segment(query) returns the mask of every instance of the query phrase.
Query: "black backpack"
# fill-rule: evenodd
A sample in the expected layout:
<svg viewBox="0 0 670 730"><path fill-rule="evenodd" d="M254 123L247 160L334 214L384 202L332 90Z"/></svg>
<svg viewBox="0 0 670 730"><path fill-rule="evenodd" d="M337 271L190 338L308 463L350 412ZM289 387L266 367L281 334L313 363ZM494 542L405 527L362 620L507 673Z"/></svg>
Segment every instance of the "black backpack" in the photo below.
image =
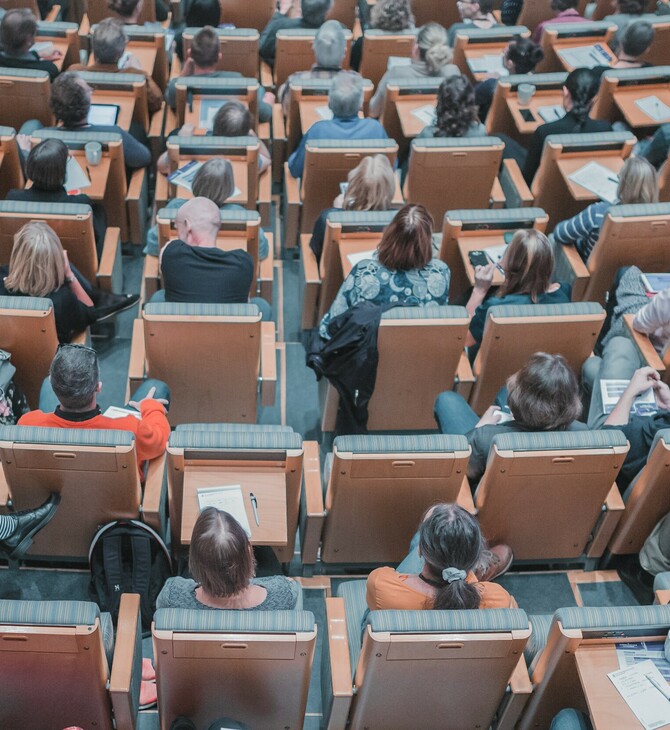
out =
<svg viewBox="0 0 670 730"><path fill-rule="evenodd" d="M121 593L136 593L140 595L141 618L143 630L148 632L152 622L157 597L165 582L173 574L170 554L164 542L152 528L137 520L117 520L103 526L96 532L89 549L89 562L91 573L90 591L91 597L103 611L111 612L114 624L117 620Z"/></svg>

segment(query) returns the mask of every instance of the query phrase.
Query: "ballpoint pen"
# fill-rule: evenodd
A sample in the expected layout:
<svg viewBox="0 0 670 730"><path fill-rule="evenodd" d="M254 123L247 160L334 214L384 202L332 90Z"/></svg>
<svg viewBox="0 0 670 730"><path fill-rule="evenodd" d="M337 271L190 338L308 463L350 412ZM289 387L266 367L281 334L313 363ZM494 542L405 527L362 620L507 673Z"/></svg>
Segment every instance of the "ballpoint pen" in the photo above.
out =
<svg viewBox="0 0 670 730"><path fill-rule="evenodd" d="M658 682L653 676L649 674L645 674L645 676L649 681L666 699L670 701L670 692L667 687L665 688L661 686Z"/></svg>
<svg viewBox="0 0 670 730"><path fill-rule="evenodd" d="M260 524L257 508L258 504L257 499L253 493L250 493L250 499L253 513L255 521L257 526L261 525Z"/></svg>

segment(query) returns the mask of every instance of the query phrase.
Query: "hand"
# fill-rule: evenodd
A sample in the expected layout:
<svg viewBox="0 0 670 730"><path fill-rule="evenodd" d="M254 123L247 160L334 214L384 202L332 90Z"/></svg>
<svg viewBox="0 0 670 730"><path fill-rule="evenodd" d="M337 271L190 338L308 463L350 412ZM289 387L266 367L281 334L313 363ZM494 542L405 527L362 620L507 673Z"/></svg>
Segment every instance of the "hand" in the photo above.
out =
<svg viewBox="0 0 670 730"><path fill-rule="evenodd" d="M341 193L334 199L333 203L333 207L341 209L343 206L344 197L342 193Z"/></svg>
<svg viewBox="0 0 670 730"><path fill-rule="evenodd" d="M263 101L268 104L272 105L276 102L276 97L274 93L267 91L266 91L263 97Z"/></svg>
<svg viewBox="0 0 670 730"><path fill-rule="evenodd" d="M167 176L170 172L170 166L168 152L163 152L160 156L157 162L157 172L162 175Z"/></svg>
<svg viewBox="0 0 670 730"><path fill-rule="evenodd" d="M66 278L72 278L73 274L69 260L67 251L64 248L63 252L64 266L64 271Z"/></svg>
<svg viewBox="0 0 670 730"><path fill-rule="evenodd" d="M141 63L139 59L132 53L128 53L126 57L125 61L122 68L134 68L140 70L142 69Z"/></svg>
<svg viewBox="0 0 670 730"><path fill-rule="evenodd" d="M293 0L279 0L278 9L280 14L285 15L290 11L293 5Z"/></svg>
<svg viewBox="0 0 670 730"><path fill-rule="evenodd" d="M658 407L663 410L670 410L670 386L667 384L659 380L653 385L656 402Z"/></svg>
<svg viewBox="0 0 670 730"><path fill-rule="evenodd" d="M476 425L475 428L478 428L485 425L495 425L499 422L502 415L501 408L495 405L491 405L485 412Z"/></svg>
<svg viewBox="0 0 670 730"><path fill-rule="evenodd" d="M168 403L167 399L157 398L153 398L156 391L156 387L151 387L145 397L138 401L129 401L128 405L137 409L140 410L140 404L147 400L155 400L167 407Z"/></svg>
<svg viewBox="0 0 670 730"><path fill-rule="evenodd" d="M178 136L193 136L195 132L195 125L192 123L184 123L178 132Z"/></svg>
<svg viewBox="0 0 670 730"><path fill-rule="evenodd" d="M42 49L38 51L38 55L42 60L51 61L55 61L60 59L63 55L61 51L57 49L52 46Z"/></svg>
<svg viewBox="0 0 670 730"><path fill-rule="evenodd" d="M184 77L193 75L195 70L195 65L193 60L190 56L184 63L180 72L180 76Z"/></svg>
<svg viewBox="0 0 670 730"><path fill-rule="evenodd" d="M21 149L26 152L30 152L31 148L31 140L30 135L24 134L17 134L16 139L17 143Z"/></svg>
<svg viewBox="0 0 670 730"><path fill-rule="evenodd" d="M635 371L626 390L632 395L636 397L648 390L651 387L655 387L660 380L660 377L657 371L650 367L644 367Z"/></svg>
<svg viewBox="0 0 670 730"><path fill-rule="evenodd" d="M490 263L485 266L476 266L474 273L475 280L474 287L483 291L487 292L491 287L496 267L494 263Z"/></svg>

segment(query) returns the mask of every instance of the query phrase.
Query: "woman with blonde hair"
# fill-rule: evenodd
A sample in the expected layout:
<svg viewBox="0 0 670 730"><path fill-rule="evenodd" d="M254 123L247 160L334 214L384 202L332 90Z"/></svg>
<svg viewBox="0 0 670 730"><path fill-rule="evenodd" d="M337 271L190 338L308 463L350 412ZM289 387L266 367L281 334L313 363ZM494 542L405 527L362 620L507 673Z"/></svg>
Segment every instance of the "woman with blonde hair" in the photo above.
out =
<svg viewBox="0 0 670 730"><path fill-rule="evenodd" d="M15 235L9 266L0 267L1 278L0 295L44 297L52 299L58 339L62 343L69 343L75 334L83 331L97 319L92 299L87 292L91 291L90 285L70 263L57 235L45 222L31 221L23 226Z"/></svg>
<svg viewBox="0 0 670 730"><path fill-rule="evenodd" d="M428 77L446 77L460 74L458 67L451 63L453 56L453 52L447 41L447 33L443 27L436 23L431 22L425 25L419 30L412 52L412 57L410 65L393 67L384 74L369 105L369 115L374 118L379 118L382 113L388 84L400 81L414 80L419 81Z"/></svg>
<svg viewBox="0 0 670 730"><path fill-rule="evenodd" d="M557 243L575 246L582 260L586 262L598 239L603 222L611 204L602 200L589 206L574 217L559 223L553 231L554 239ZM641 157L628 157L620 173L617 194L618 204L648 204L658 202L659 197L657 172L647 160Z"/></svg>
<svg viewBox="0 0 670 730"><path fill-rule="evenodd" d="M351 211L384 211L390 209L395 189L396 183L392 167L386 156L378 154L365 157L358 166L349 172L347 180L346 190L334 200L333 207L323 210L314 225L310 246L319 263L322 253L328 214L339 209Z"/></svg>

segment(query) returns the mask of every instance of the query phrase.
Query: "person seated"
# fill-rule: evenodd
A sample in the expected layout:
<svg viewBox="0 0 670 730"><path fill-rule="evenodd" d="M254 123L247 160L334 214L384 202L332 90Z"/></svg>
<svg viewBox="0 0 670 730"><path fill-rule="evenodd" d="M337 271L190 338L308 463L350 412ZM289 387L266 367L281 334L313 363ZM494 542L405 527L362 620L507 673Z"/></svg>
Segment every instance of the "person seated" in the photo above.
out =
<svg viewBox="0 0 670 730"><path fill-rule="evenodd" d="M189 48L186 59L178 77L234 78L243 78L241 73L233 71L224 71L217 68L221 55L219 38L214 28L206 26L195 34ZM268 122L272 117L272 104L274 100L274 95L266 93L262 86L258 89L258 113L260 122ZM172 109L176 109L176 90L177 78L173 78L168 85L166 92L166 100Z"/></svg>
<svg viewBox="0 0 670 730"><path fill-rule="evenodd" d="M396 33L415 28L415 19L410 7L409 0L381 0L371 6L369 23L366 28L384 31L390 33ZM364 36L362 35L352 43L350 58L350 67L354 70L359 71L364 50Z"/></svg>
<svg viewBox="0 0 670 730"><path fill-rule="evenodd" d="M501 21L504 25L511 26L516 25L523 6L523 0L502 0L501 11Z"/></svg>
<svg viewBox="0 0 670 730"><path fill-rule="evenodd" d="M417 307L446 305L448 301L450 278L450 268L439 259L433 258L432 241L433 219L423 206L410 204L402 207L385 230L373 258L365 259L355 264L340 288L330 308L320 323L319 334L325 340L330 339L328 327L332 319L359 303L365 301L380 305L386 309L396 306L410 306Z"/></svg>
<svg viewBox="0 0 670 730"><path fill-rule="evenodd" d="M469 80L463 75L447 77L440 85L437 96L436 109L436 124L425 126L416 138L465 137L479 137L487 135L486 129L479 119L474 90Z"/></svg>
<svg viewBox="0 0 670 730"><path fill-rule="evenodd" d="M343 28L339 22L334 20L328 20L319 29L313 43L315 62L309 71L299 71L291 74L287 80L279 89L277 97L282 104L284 114L288 114L290 97L289 90L292 83L307 79L331 79L341 70L346 50L346 41Z"/></svg>
<svg viewBox="0 0 670 730"><path fill-rule="evenodd" d="M633 327L637 332L648 335L652 344L660 356L664 353L670 344L670 287L655 294L642 308L637 311L633 320Z"/></svg>
<svg viewBox="0 0 670 730"><path fill-rule="evenodd" d="M245 210L242 206L228 201L235 196L236 190L232 165L228 160L220 158L214 158L206 161L195 174L192 183L192 190L193 196L206 198L214 202L220 210ZM153 255L159 255L158 240L158 228L156 224L148 230L146 253ZM259 260L264 260L269 254L269 244L266 236L262 229L259 233L258 256ZM167 203L166 208L179 208L188 201L184 198L174 198Z"/></svg>
<svg viewBox="0 0 670 730"><path fill-rule="evenodd" d="M128 41L123 24L120 20L112 18L105 18L95 26L91 37L91 48L94 59L94 64L74 64L69 67L69 71L82 71L108 73L128 73L143 76L146 80L148 112L153 114L161 109L163 98L163 94L151 75L142 69L139 59L134 54L125 51Z"/></svg>
<svg viewBox="0 0 670 730"><path fill-rule="evenodd" d="M510 74L530 74L534 71L536 66L544 57L544 53L540 46L528 39L517 35L508 45L503 54L503 65ZM499 74L493 73L483 80L475 85L475 100L478 107L480 120L485 121L489 111L499 79Z"/></svg>
<svg viewBox="0 0 670 730"><path fill-rule="evenodd" d="M635 153L647 159L657 170L667 161L670 150L670 123L660 125L651 139L641 140L636 147Z"/></svg>
<svg viewBox="0 0 670 730"><path fill-rule="evenodd" d="M570 285L552 282L555 261L551 243L543 233L533 230L517 230L508 246L503 258L499 264L490 263L486 266L475 266L475 284L466 306L467 311L471 318L469 331L465 345L470 348L470 358L473 362L482 340L488 312L491 307L503 305L558 304L570 302ZM492 297L488 295L492 285L493 276L497 266L501 266L504 271L505 280Z"/></svg>
<svg viewBox="0 0 670 730"><path fill-rule="evenodd" d="M558 224L552 232L556 243L575 246L582 260L586 263L592 250L598 239L603 222L611 204L604 201L600 201L590 205L574 217ZM659 198L658 183L658 176L654 168L642 157L628 157L621 171L617 191L617 205L657 203Z"/></svg>
<svg viewBox="0 0 670 730"><path fill-rule="evenodd" d="M504 573L511 565L513 557L510 547L501 545L489 552L476 518L457 504L440 503L428 510L410 544L409 554L394 570L391 566L374 569L367 578L366 602L369 610L445 610L517 608L516 601L503 587L490 581Z"/></svg>
<svg viewBox="0 0 670 730"><path fill-rule="evenodd" d="M622 31L626 26L632 22L640 20L640 17L645 14L649 3L647 0L612 0L613 13L605 17L604 21L617 26L617 31L612 42L611 48L615 49L620 44Z"/></svg>
<svg viewBox="0 0 670 730"><path fill-rule="evenodd" d="M333 120L322 120L313 124L303 136L299 145L289 158L288 165L291 175L297 178L302 177L304 166L306 145L312 140L355 140L388 139L388 135L377 119L361 118L357 115L363 104L363 81L359 76L346 72L340 72L334 77L329 94L328 105L333 114Z"/></svg>
<svg viewBox="0 0 670 730"><path fill-rule="evenodd" d="M324 23L334 0L301 0L301 10L300 17L294 17L294 6L292 0L282 0L279 7L261 34L259 42L259 52L260 58L267 62L270 66L274 65L276 50L276 37L279 30L309 28L318 28Z"/></svg>
<svg viewBox="0 0 670 730"><path fill-rule="evenodd" d="M552 19L543 21L537 25L533 32L531 37L534 42L540 44L544 30L547 25L551 25L567 23L584 22L587 20L576 10L580 0L550 0L550 5L552 10L557 16Z"/></svg>
<svg viewBox="0 0 670 730"><path fill-rule="evenodd" d="M53 62L63 57L61 52L52 46L41 51L33 51L29 49L35 44L37 29L37 21L30 10L25 8L7 10L0 23L0 68L11 68L47 71L52 82L58 76L59 70Z"/></svg>
<svg viewBox="0 0 670 730"><path fill-rule="evenodd" d="M10 561L19 560L27 551L32 543L34 535L47 525L55 515L61 498L59 493L52 493L48 499L38 508L31 510L26 510L4 514L0 514L0 552Z"/></svg>
<svg viewBox="0 0 670 730"><path fill-rule="evenodd" d="M107 7L126 25L138 25L144 6L145 0L108 0ZM153 0L155 7L156 21L160 23L168 19L169 7L163 0Z"/></svg>
<svg viewBox="0 0 670 730"><path fill-rule="evenodd" d="M256 578L256 563L253 549L245 531L232 515L211 506L201 511L194 526L189 549L189 571L194 578L169 577L156 600L156 608L260 610L294 610L301 590L295 580L279 575L261 578Z"/></svg>
<svg viewBox="0 0 670 730"><path fill-rule="evenodd" d="M468 464L467 475L473 494L485 470L489 453L494 437L501 433L587 430L587 426L579 421L582 411L579 383L574 373L562 356L536 352L521 369L507 379L506 388L501 389L494 404L479 418L462 396L454 391L445 391L437 397L434 409L435 418L441 434L466 435L472 451ZM512 419L503 421L503 409L509 409Z"/></svg>
<svg viewBox="0 0 670 730"><path fill-rule="evenodd" d="M454 54L447 42L447 33L438 23L428 23L419 30L412 51L411 65L395 66L386 71L379 83L369 106L369 113L371 117L378 118L382 115L386 94L386 89L389 83L413 80L421 81L433 77L446 77L460 74L458 67L451 63Z"/></svg>
<svg viewBox="0 0 670 730"><path fill-rule="evenodd" d="M192 0L189 2L185 2L182 6L183 21L178 24L173 24L173 28L175 32L175 51L182 64L184 60L183 47L183 33L186 28L202 28L206 26L210 26L216 28L221 22L221 16L222 6L219 0Z"/></svg>
<svg viewBox="0 0 670 730"><path fill-rule="evenodd" d="M493 0L459 0L457 3L458 10L461 17L461 22L452 24L448 33L448 41L450 46L454 47L458 31L465 29L488 29L497 26L498 22L493 14L494 3Z"/></svg>
<svg viewBox="0 0 670 730"><path fill-rule="evenodd" d="M81 345L65 344L59 347L51 363L49 376L42 384L39 401L39 410L30 411L19 419L18 425L54 428L68 428L127 431L134 434L140 473L143 473L144 462L164 455L171 429L166 416L166 409L169 405L170 395L168 387L160 381L150 379L143 382L124 408L140 412L140 419L131 414L120 418L113 418L103 415L97 403L97 395L102 389L97 353L92 348Z"/></svg>
<svg viewBox="0 0 670 730"><path fill-rule="evenodd" d="M152 297L152 301L195 303L247 303L252 282L256 274L252 257L242 249L225 251L217 247L216 243L220 225L220 210L213 201L203 197L197 197L186 202L180 207L176 217L177 238L169 242L161 250L159 260L164 287ZM272 317L270 305L261 298L254 298L250 301L257 305L264 319L268 320Z"/></svg>
<svg viewBox="0 0 670 730"><path fill-rule="evenodd" d="M646 21L639 20L629 23L620 30L618 43L615 50L617 59L609 68L621 69L642 68L652 67L651 63L641 60L652 44L654 37L654 27Z"/></svg>
<svg viewBox="0 0 670 730"><path fill-rule="evenodd" d="M395 191L396 181L391 164L386 156L379 154L364 157L356 168L348 173L346 190L334 200L333 207L325 209L316 220L310 242L310 247L317 259L317 264L320 263L323 247L328 214L333 211L339 210L352 211L385 211L390 209Z"/></svg>
<svg viewBox="0 0 670 730"><path fill-rule="evenodd" d="M51 138L42 141L32 148L26 161L26 178L32 182L31 187L24 189L13 189L8 192L6 200L51 203L67 203L88 205L92 210L96 249L99 261L101 257L106 229L106 214L104 208L100 203L92 201L87 194L81 193L72 195L68 194L65 187L67 162L69 157L68 147L59 139Z"/></svg>

